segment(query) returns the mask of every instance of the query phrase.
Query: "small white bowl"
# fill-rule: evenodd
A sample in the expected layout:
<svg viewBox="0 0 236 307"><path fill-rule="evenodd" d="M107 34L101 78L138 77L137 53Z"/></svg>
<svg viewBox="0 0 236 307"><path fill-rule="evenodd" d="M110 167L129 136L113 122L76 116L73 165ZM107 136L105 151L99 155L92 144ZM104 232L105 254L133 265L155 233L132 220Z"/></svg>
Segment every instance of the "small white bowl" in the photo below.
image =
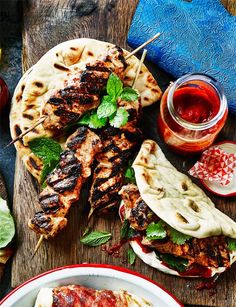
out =
<svg viewBox="0 0 236 307"><path fill-rule="evenodd" d="M71 284L81 284L81 285L97 289L125 290L141 297L154 305L152 306L165 307L175 307L184 306L175 297L162 287L148 278L138 273L124 268L101 264L80 264L57 268L39 275L27 281L12 291L0 302L0 306L5 307L17 307L21 306L28 307L33 307L40 288L45 287L52 287Z"/></svg>

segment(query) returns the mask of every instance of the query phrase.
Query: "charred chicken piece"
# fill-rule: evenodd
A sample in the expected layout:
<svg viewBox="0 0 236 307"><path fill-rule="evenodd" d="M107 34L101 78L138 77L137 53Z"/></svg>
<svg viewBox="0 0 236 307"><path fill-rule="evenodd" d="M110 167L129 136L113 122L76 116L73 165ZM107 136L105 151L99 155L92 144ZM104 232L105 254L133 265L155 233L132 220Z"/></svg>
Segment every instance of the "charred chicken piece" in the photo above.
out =
<svg viewBox="0 0 236 307"><path fill-rule="evenodd" d="M230 267L230 259L225 236L216 236L200 239L196 238L192 238L182 245L175 244L170 239L167 228L167 238L160 240L149 240L143 236L142 244L150 247L162 254L171 254L177 257L181 257L189 260L189 264L196 263L203 266L218 267L222 266L226 267ZM143 231L147 228L149 224L159 218L153 214L142 199L138 190L137 186L133 184L128 185L124 186L120 192L124 203L125 217L129 222L132 228L141 231L141 235L145 234Z"/></svg>
<svg viewBox="0 0 236 307"><path fill-rule="evenodd" d="M118 46L114 47L108 48L106 56L101 59L88 64L87 63L85 69L75 75L71 75L66 83L66 87L55 91L45 104L45 105L41 114L47 116L43 123L44 129L53 131L53 135L57 135L61 133L66 125L69 125L78 121L81 116L88 111L97 108L100 102L100 96L103 90L106 85L111 72L116 73L122 80L124 71L127 66L126 62L124 58L123 50Z"/></svg>
<svg viewBox="0 0 236 307"><path fill-rule="evenodd" d="M129 184L127 185L122 187L121 191L118 193L121 195L125 208L125 216L126 218L129 222L132 228L142 231L146 229L151 222L155 221L155 216L141 197L138 189L136 185L134 184Z"/></svg>
<svg viewBox="0 0 236 307"><path fill-rule="evenodd" d="M118 129L110 126L104 129L103 128L99 134L103 145L101 152L97 155L96 159L98 163L93 175L93 181L89 199L91 206L90 216L95 209L101 212L105 212L114 208L118 208L121 198L118 193L124 183L124 168L126 167L127 163L132 157L138 144L141 142L142 134L140 130L137 126L141 111L140 101L132 102L118 100L118 106L125 107L129 114L129 118L127 124Z"/></svg>
<svg viewBox="0 0 236 307"><path fill-rule="evenodd" d="M56 236L58 232L66 226L67 222L66 216L71 205L79 199L81 189L83 184L91 174L91 167L94 161L96 153L101 150L101 142L99 137L93 132L87 128L81 127L67 139L66 146L66 150L62 152L59 164L48 176L46 180L47 187L39 194L39 203L43 211L37 212L34 217L34 218L29 221L29 227L36 232L44 235L45 239Z"/></svg>

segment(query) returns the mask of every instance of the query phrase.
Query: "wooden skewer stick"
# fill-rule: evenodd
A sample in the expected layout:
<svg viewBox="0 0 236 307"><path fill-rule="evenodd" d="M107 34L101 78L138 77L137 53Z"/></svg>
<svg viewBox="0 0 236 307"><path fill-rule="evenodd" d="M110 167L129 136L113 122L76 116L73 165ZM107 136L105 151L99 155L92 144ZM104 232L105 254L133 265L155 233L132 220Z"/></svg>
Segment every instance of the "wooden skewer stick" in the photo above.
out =
<svg viewBox="0 0 236 307"><path fill-rule="evenodd" d="M44 235L41 235L35 247L34 252L32 256L32 259L34 257L42 243L44 239Z"/></svg>
<svg viewBox="0 0 236 307"><path fill-rule="evenodd" d="M21 139L22 137L35 128L42 123L43 123L47 116L42 116L44 117L40 117L38 121L26 130L19 135L14 139L7 145L4 147L6 148L13 144L17 141Z"/></svg>
<svg viewBox="0 0 236 307"><path fill-rule="evenodd" d="M161 34L162 33L158 33L156 34L151 38L145 42L141 45L126 56L125 59L126 60L128 59L136 53L141 49L148 45L150 43L158 38Z"/></svg>
<svg viewBox="0 0 236 307"><path fill-rule="evenodd" d="M139 76L140 71L145 58L147 53L147 49L144 49L142 55L141 59L140 59L138 67L136 73L135 78L133 82L132 88L135 88L135 84Z"/></svg>

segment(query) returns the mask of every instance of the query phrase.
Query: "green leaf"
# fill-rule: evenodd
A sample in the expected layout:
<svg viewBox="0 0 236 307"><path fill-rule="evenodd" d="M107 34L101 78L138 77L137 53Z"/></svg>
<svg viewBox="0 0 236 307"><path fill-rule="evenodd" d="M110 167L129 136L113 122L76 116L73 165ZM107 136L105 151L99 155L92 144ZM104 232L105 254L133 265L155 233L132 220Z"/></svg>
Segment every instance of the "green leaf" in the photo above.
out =
<svg viewBox="0 0 236 307"><path fill-rule="evenodd" d="M161 221L157 222L159 223L154 223L154 222L148 225L147 230L146 228L146 233L147 239L152 240L157 240L162 239L166 237L167 233L164 227L164 223Z"/></svg>
<svg viewBox="0 0 236 307"><path fill-rule="evenodd" d="M132 250L134 249L130 249L127 251L128 257L128 262L132 265L133 265L136 259L136 255L134 251Z"/></svg>
<svg viewBox="0 0 236 307"><path fill-rule="evenodd" d="M59 143L52 139L44 137L39 137L41 138L36 138L29 142L29 146L33 153L42 160L43 164L43 168L41 176L41 182L43 183L47 175L56 167L60 160L60 155L62 151L62 149Z"/></svg>
<svg viewBox="0 0 236 307"><path fill-rule="evenodd" d="M80 119L78 122L78 124L85 125L89 125L90 119L90 113L87 113L81 118Z"/></svg>
<svg viewBox="0 0 236 307"><path fill-rule="evenodd" d="M137 91L129 87L125 87L122 92L120 96L121 99L127 101L135 101L137 100L139 95L138 95Z"/></svg>
<svg viewBox="0 0 236 307"><path fill-rule="evenodd" d="M102 102L99 106L97 110L97 115L99 119L104 118L110 117L110 116L116 112L117 108L117 106L115 102L113 102L111 97L109 96L104 96L102 100Z"/></svg>
<svg viewBox="0 0 236 307"><path fill-rule="evenodd" d="M92 112L90 116L89 127L95 129L97 129L102 127L106 125L107 120L108 119L104 118L99 119L97 114L96 111L94 112Z"/></svg>
<svg viewBox="0 0 236 307"><path fill-rule="evenodd" d="M236 240L231 238L228 238L228 249L231 251L236 251Z"/></svg>
<svg viewBox="0 0 236 307"><path fill-rule="evenodd" d="M125 219L122 226L120 233L121 239L127 238L129 229L130 227L129 221L126 219Z"/></svg>
<svg viewBox="0 0 236 307"><path fill-rule="evenodd" d="M136 184L136 182L134 170L132 167L133 166L128 166L125 172L125 177L129 183L133 183Z"/></svg>
<svg viewBox="0 0 236 307"><path fill-rule="evenodd" d="M0 248L3 248L7 246L11 241L15 234L15 227L13 218L8 208L7 203L6 201L1 198L0 199Z"/></svg>
<svg viewBox="0 0 236 307"><path fill-rule="evenodd" d="M191 238L191 236L184 234L180 232L169 226L168 225L168 229L170 233L170 238L172 242L179 245L183 245L185 242Z"/></svg>
<svg viewBox="0 0 236 307"><path fill-rule="evenodd" d="M106 88L109 96L113 97L114 101L116 101L118 97L119 97L122 92L123 88L123 84L121 80L120 80L118 76L113 73L109 75L109 77Z"/></svg>
<svg viewBox="0 0 236 307"><path fill-rule="evenodd" d="M171 268L175 269L180 272L186 271L185 270L188 264L188 260L180 257L176 257L170 254L161 254L160 256L163 262L164 262Z"/></svg>
<svg viewBox="0 0 236 307"><path fill-rule="evenodd" d="M116 127L114 128L118 128L125 125L128 121L128 118L129 114L125 108L121 107L120 106L117 110L117 111L114 117L109 121L111 126Z"/></svg>
<svg viewBox="0 0 236 307"><path fill-rule="evenodd" d="M105 243L111 239L112 235L111 233L107 232L94 231L94 232L89 233L82 237L80 241L84 244L90 246L94 247L97 246L101 245Z"/></svg>

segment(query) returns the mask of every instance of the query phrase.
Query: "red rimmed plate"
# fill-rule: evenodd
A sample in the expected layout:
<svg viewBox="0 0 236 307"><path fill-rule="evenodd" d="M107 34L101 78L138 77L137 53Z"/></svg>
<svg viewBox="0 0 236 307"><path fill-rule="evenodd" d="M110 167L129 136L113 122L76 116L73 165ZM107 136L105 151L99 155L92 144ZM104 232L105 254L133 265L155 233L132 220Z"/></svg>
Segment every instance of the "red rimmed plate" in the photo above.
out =
<svg viewBox="0 0 236 307"><path fill-rule="evenodd" d="M226 197L235 196L236 194L236 168L235 170L232 181L228 185L224 186L217 182L213 182L206 180L200 180L204 187L211 192L219 196ZM232 153L236 154L236 142L232 141L224 141L217 143L210 147L210 148L214 147L218 147L225 151L225 152Z"/></svg>
<svg viewBox="0 0 236 307"><path fill-rule="evenodd" d="M54 269L39 275L27 281L8 294L0 303L1 307L35 306L34 305L37 295L41 287L53 287L61 285L78 284L96 289L125 290L141 297L155 306L164 307L175 307L184 306L170 293L161 286L150 279L136 272L120 267L102 264L79 264Z"/></svg>

